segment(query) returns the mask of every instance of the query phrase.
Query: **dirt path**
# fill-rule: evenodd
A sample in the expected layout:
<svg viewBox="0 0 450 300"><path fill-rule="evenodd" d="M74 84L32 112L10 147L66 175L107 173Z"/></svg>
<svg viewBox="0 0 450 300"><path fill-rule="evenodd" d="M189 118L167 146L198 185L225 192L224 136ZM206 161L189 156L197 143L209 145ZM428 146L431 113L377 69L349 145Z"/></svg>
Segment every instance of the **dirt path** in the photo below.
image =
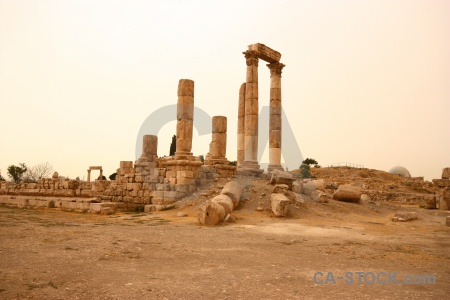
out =
<svg viewBox="0 0 450 300"><path fill-rule="evenodd" d="M411 223L395 223L389 221L390 213L399 208L359 206L356 210L352 204L333 202L328 205L314 204L293 208L293 217L286 219L274 219L267 211L259 212L243 208L234 212L239 222L215 227L204 227L196 225L194 205L182 208L190 217L176 217L177 210L148 214L124 213L108 216L64 212L53 210L31 210L0 208L0 299L256 299L305 299L314 298L395 299L399 298L422 299L444 299L450 292L450 228L443 226L445 212L420 210L420 219ZM427 274L436 276L436 284L417 285L377 284L358 283L358 272L397 272L398 282L405 275ZM326 281L328 271L333 273L336 284L315 284L314 277L315 272L323 272L315 279ZM336 277L343 276L352 271L353 284L348 284Z"/></svg>

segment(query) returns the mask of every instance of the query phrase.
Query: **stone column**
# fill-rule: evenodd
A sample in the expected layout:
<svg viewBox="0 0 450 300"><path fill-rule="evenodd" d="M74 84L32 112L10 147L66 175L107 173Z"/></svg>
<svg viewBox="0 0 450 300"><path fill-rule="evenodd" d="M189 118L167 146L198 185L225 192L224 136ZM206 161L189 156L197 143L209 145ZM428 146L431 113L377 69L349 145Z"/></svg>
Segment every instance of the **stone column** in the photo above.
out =
<svg viewBox="0 0 450 300"><path fill-rule="evenodd" d="M258 136L258 115L259 111L258 98L258 52L253 50L249 50L244 53L246 59L247 69L245 92L245 118L244 155L244 162L241 167L253 169L259 169L259 166L257 158Z"/></svg>
<svg viewBox="0 0 450 300"><path fill-rule="evenodd" d="M100 169L100 177L99 175L101 181L102 179L103 181L103 171L104 170Z"/></svg>
<svg viewBox="0 0 450 300"><path fill-rule="evenodd" d="M192 155L191 151L192 147L193 125L194 103L194 81L187 79L180 79L178 87L177 121L176 136L176 151L175 156L188 156Z"/></svg>
<svg viewBox="0 0 450 300"><path fill-rule="evenodd" d="M87 182L90 182L90 176L91 170L89 169L86 171L88 172L87 177Z"/></svg>
<svg viewBox="0 0 450 300"><path fill-rule="evenodd" d="M139 161L156 162L158 157L157 158L158 137L155 135L144 135L143 140L143 147L141 156L139 160Z"/></svg>
<svg viewBox="0 0 450 300"><path fill-rule="evenodd" d="M273 169L283 170L283 167L281 165L281 139L282 122L281 87L281 78L282 70L285 65L278 62L267 64L271 74L270 95L270 112L269 135L269 162L268 171L275 170Z"/></svg>
<svg viewBox="0 0 450 300"><path fill-rule="evenodd" d="M240 167L244 161L244 152L245 130L245 89L246 83L243 83L240 88L239 93L238 117L237 142L237 166Z"/></svg>
<svg viewBox="0 0 450 300"><path fill-rule="evenodd" d="M210 159L215 160L226 161L226 151L227 129L227 118L223 116L214 116L212 119L212 141L210 145Z"/></svg>

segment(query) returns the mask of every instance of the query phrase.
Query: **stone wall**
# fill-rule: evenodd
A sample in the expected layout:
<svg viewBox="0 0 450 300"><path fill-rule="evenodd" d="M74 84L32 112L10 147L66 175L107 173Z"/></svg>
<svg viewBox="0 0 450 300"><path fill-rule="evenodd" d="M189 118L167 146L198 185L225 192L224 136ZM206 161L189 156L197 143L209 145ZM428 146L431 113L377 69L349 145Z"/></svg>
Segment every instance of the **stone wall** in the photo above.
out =
<svg viewBox="0 0 450 300"><path fill-rule="evenodd" d="M438 200L437 203L438 208L444 210L450 210L450 168L445 168L442 170L442 174L441 179L434 179L432 180L435 185L439 188L439 192L435 193Z"/></svg>
<svg viewBox="0 0 450 300"><path fill-rule="evenodd" d="M0 182L0 194L5 195L21 195L44 196L75 197L92 197L95 193L93 193L93 183L74 180L55 178L42 178L36 183L22 183ZM108 184L111 182L105 181L98 181L102 184Z"/></svg>

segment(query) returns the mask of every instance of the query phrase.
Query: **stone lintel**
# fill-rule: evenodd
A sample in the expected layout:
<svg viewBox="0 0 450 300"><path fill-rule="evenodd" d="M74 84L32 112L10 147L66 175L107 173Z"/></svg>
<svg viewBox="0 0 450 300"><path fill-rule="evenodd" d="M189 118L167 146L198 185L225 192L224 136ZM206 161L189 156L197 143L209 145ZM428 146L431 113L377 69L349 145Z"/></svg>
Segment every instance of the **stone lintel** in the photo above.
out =
<svg viewBox="0 0 450 300"><path fill-rule="evenodd" d="M89 169L92 170L102 170L102 166L89 166Z"/></svg>
<svg viewBox="0 0 450 300"><path fill-rule="evenodd" d="M270 63L279 62L281 58L281 53L270 48L261 43L257 43L248 46L249 51L256 51L259 53L258 57L263 60Z"/></svg>

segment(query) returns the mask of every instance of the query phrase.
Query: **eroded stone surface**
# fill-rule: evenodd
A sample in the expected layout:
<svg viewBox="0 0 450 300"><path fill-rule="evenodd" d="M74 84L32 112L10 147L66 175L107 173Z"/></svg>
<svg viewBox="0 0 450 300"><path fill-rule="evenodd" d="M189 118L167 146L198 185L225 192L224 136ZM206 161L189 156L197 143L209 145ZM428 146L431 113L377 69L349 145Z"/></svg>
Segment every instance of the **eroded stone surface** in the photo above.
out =
<svg viewBox="0 0 450 300"><path fill-rule="evenodd" d="M284 194L280 193L272 193L271 196L271 209L275 216L280 217L284 217L287 215L290 201Z"/></svg>

